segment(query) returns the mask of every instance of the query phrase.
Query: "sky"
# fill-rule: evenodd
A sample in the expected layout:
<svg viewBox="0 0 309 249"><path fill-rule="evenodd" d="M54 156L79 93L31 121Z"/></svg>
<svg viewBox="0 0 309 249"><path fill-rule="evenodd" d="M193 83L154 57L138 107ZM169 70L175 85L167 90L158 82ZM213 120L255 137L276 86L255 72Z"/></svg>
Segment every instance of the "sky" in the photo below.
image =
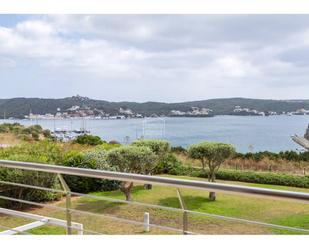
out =
<svg viewBox="0 0 309 249"><path fill-rule="evenodd" d="M77 95L112 101L132 101L141 102L150 101L177 102L218 98L240 97L268 99L309 99L309 15L0 15L0 98L27 97L59 98Z"/></svg>

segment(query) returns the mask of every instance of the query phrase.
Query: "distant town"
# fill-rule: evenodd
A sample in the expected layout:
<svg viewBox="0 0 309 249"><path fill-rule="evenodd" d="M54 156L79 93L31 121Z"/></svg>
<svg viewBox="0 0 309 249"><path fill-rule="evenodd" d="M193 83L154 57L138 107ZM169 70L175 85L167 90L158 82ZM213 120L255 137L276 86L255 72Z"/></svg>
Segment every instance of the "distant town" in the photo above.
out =
<svg viewBox="0 0 309 249"><path fill-rule="evenodd" d="M259 99L237 98L214 99L176 103L152 102L150 101L141 103L124 101L120 102L112 102L104 100L97 100L77 95L75 96L58 99L30 98L24 98L0 99L0 117L3 119L29 119L33 120L40 119L77 119L81 118L94 119L121 119L136 118L159 117L212 117L222 115L247 116L263 116L286 115L290 116L299 115L309 115L309 100L275 100Z"/></svg>
<svg viewBox="0 0 309 249"><path fill-rule="evenodd" d="M137 118L143 118L144 116L138 113L134 113L131 109L127 109L119 108L118 114L116 115L111 115L101 110L95 108L93 109L87 106L79 106L75 105L63 111L59 108L57 108L57 110L56 114L47 113L45 114L34 114L30 111L29 115L25 115L26 120L27 119L63 119L80 118L101 119L116 119Z"/></svg>
<svg viewBox="0 0 309 249"><path fill-rule="evenodd" d="M56 114L47 113L45 114L35 114L30 111L29 115L25 115L25 118L33 120L38 119L72 119L76 118L99 119L117 119L138 118L143 118L148 117L143 115L139 113L135 113L130 109L119 108L117 115L112 115L101 110L95 108L93 109L87 106L79 106L75 105L63 111L58 107ZM164 115L152 114L150 117L156 118L157 117L167 117L165 116L172 117L210 117L214 116L211 109L206 108L192 107L192 110L185 112L177 110L172 110L168 115Z"/></svg>
<svg viewBox="0 0 309 249"><path fill-rule="evenodd" d="M281 115L290 115L288 116L297 115L309 115L309 110L302 108L292 112L288 112L282 111L283 112L269 111L265 112L256 110L254 109L247 108L243 108L240 106L235 106L234 110L233 111L235 115L252 116L262 116Z"/></svg>
<svg viewBox="0 0 309 249"><path fill-rule="evenodd" d="M47 113L45 114L35 114L30 111L29 115L25 115L25 119L35 120L40 119L44 119L48 120L53 119L76 119L80 118L95 119L120 119L137 118L154 117L152 118L161 117L214 117L213 110L207 108L191 107L191 111L172 110L166 115L154 114L147 116L135 112L130 109L119 108L117 115L112 115L101 110L96 108L92 108L88 106L81 106L75 105L63 111L58 107L56 114ZM285 115L291 116L294 115L309 115L309 111L303 108L292 112L284 112L269 111L265 112L257 110L239 106L235 106L233 112L229 115L246 116L262 116Z"/></svg>

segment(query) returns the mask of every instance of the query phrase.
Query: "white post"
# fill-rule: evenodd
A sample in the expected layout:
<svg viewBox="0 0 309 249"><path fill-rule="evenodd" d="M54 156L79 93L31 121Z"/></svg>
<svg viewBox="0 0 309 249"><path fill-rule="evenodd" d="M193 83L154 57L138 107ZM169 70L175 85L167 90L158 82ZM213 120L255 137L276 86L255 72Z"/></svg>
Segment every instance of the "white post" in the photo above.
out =
<svg viewBox="0 0 309 249"><path fill-rule="evenodd" d="M77 224L78 229L77 230L77 234L79 235L83 235L83 224Z"/></svg>
<svg viewBox="0 0 309 249"><path fill-rule="evenodd" d="M149 214L150 213L146 212L144 214L144 232L149 232L150 230Z"/></svg>

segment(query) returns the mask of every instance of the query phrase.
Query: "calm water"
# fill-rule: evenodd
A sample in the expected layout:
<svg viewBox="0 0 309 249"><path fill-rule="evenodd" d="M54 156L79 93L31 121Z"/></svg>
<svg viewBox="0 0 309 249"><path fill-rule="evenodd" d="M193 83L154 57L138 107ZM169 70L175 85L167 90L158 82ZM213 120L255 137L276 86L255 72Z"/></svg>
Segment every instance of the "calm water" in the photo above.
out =
<svg viewBox="0 0 309 249"><path fill-rule="evenodd" d="M114 120L87 120L85 126L92 134L97 135L108 141L112 140L116 140L122 143L130 142L143 135L143 133L145 138L163 138L168 140L174 145L180 145L186 147L191 144L205 140L225 142L233 144L239 152L256 151L261 151L266 150L276 152L283 150L295 150L300 147L295 144L290 138L291 135L296 134L303 135L309 123L309 116L283 116L261 117L221 116L217 116L212 118L166 118L165 123L159 119L150 119L146 121L142 119ZM53 130L55 125L56 128L79 129L82 125L82 120L56 120L54 125L54 120L40 120L36 121L24 120L18 120L18 122L25 125L38 124L45 128ZM12 120L6 121L1 119L0 122L15 122Z"/></svg>

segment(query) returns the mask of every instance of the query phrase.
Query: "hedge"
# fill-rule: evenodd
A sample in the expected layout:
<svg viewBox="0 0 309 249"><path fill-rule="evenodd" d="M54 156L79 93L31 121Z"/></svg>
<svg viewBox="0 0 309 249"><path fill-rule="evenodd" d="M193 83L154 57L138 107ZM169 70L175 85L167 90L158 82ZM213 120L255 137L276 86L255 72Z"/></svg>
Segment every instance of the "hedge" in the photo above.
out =
<svg viewBox="0 0 309 249"><path fill-rule="evenodd" d="M260 172L245 171L223 170L219 170L216 174L216 179L235 181L254 183L287 186L305 188L309 188L309 176L301 176L284 174L280 173ZM200 177L207 178L207 171L203 172L199 169L194 168L190 167L184 167L180 166L172 169L167 173L175 175L183 175L195 177Z"/></svg>
<svg viewBox="0 0 309 249"><path fill-rule="evenodd" d="M16 161L32 162L52 164L56 164L60 161L61 155L61 148L56 144L50 143L47 141L42 141L40 142L31 143L5 148L0 150L0 159ZM56 174L17 169L0 168L0 179L4 181L19 183L56 189L60 187ZM54 192L21 187L8 187L6 184L4 189L1 194L15 198L39 202L56 200L60 198L60 194ZM8 201L2 201L1 204L6 207L11 207L16 206L20 208L27 205L21 203Z"/></svg>

